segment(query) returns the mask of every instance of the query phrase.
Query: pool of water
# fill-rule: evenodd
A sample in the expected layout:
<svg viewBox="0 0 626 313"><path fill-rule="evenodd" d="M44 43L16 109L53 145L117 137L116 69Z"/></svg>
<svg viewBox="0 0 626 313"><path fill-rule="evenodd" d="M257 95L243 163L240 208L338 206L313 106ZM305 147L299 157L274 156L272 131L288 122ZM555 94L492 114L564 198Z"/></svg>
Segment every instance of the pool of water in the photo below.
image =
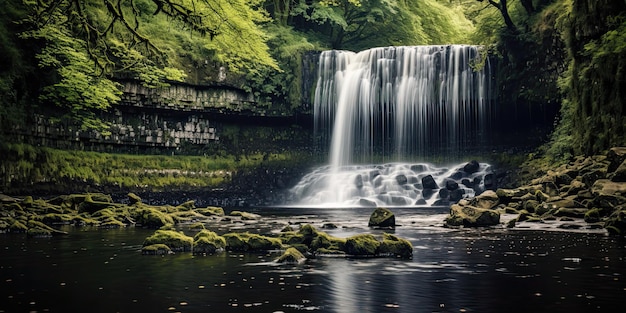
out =
<svg viewBox="0 0 626 313"><path fill-rule="evenodd" d="M153 230L134 228L104 230L68 228L68 236L48 238L28 238L24 235L0 234L0 312L294 312L305 311L338 312L605 312L620 309L626 294L626 250L624 241L608 236L601 230L557 231L548 227L473 229L449 229L441 226L446 213L440 209L394 209L398 226L393 233L411 241L414 246L413 259L319 257L298 265L277 264L273 262L279 252L243 253L225 253L198 257L187 253L164 256L142 256L139 251L143 241ZM286 225L310 223L319 228L332 222L337 228L323 230L333 235L345 237L358 233L382 233L366 226L371 209L258 208L249 210L263 216L259 221L207 223L207 228L222 232L234 229L265 233L277 232Z"/></svg>

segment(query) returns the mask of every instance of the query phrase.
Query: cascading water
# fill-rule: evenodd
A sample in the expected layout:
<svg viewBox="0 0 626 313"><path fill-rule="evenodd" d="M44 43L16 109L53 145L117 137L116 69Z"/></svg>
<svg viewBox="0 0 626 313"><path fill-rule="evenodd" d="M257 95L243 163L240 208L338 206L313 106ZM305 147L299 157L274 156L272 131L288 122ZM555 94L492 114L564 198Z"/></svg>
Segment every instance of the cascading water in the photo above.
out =
<svg viewBox="0 0 626 313"><path fill-rule="evenodd" d="M324 137L324 131L332 131L330 138L330 164L307 175L292 191L301 204L356 205L399 205L434 204L444 201L455 201L485 188L485 172L489 167L484 164L468 169L461 165L451 168L439 168L423 163L390 163L383 165L355 165L381 160L385 162L400 162L430 155L435 151L445 154L459 154L468 146L477 144L488 126L491 103L490 94L491 80L489 58L481 59L478 46L453 45L449 46L424 46L375 48L357 53L345 51L324 51L320 57L314 105L315 131ZM485 59L484 67L474 67Z"/></svg>

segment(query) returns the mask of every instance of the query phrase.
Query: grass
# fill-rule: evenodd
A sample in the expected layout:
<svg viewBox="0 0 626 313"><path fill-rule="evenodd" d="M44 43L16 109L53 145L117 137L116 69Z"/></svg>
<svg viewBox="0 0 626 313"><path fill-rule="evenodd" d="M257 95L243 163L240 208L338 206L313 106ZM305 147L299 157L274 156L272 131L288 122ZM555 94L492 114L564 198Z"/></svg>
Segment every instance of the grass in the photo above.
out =
<svg viewBox="0 0 626 313"><path fill-rule="evenodd" d="M197 188L220 186L231 181L234 172L268 164L286 162L297 159L297 155L289 153L249 154L244 157L231 155L192 156L186 155L137 155L54 149L43 147L35 147L24 144L0 144L0 154L5 156L0 162L0 187L11 192L11 187L24 188L39 184L47 184L55 186L66 184L86 183L92 186L108 186L133 189L150 188L157 190L186 187Z"/></svg>

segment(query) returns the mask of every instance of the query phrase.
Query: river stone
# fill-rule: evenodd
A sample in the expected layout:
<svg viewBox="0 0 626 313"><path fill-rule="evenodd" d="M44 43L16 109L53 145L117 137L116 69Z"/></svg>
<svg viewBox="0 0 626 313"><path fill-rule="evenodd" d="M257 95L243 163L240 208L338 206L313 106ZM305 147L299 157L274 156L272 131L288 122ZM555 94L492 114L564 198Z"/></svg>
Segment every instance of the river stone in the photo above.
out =
<svg viewBox="0 0 626 313"><path fill-rule="evenodd" d="M363 186L363 179L361 175L357 175L355 178L355 185L357 189L361 189Z"/></svg>
<svg viewBox="0 0 626 313"><path fill-rule="evenodd" d="M362 198L360 199L359 200L359 205L365 207L376 207L376 202L368 199Z"/></svg>
<svg viewBox="0 0 626 313"><path fill-rule="evenodd" d="M600 195L617 195L626 196L626 182L614 182L607 179L598 179L593 185L591 189L593 194L597 196Z"/></svg>
<svg viewBox="0 0 626 313"><path fill-rule="evenodd" d="M449 196L449 200L452 202L456 202L460 201L465 193L465 190L460 188L458 188L456 189L451 191Z"/></svg>
<svg viewBox="0 0 626 313"><path fill-rule="evenodd" d="M626 147L613 147L608 151L607 155L607 159L609 162L608 171L611 172L615 171L626 159Z"/></svg>
<svg viewBox="0 0 626 313"><path fill-rule="evenodd" d="M496 210L487 209L471 206L461 206L457 204L451 206L450 215L445 221L447 225L452 226L477 227L498 225L500 220L500 215Z"/></svg>
<svg viewBox="0 0 626 313"><path fill-rule="evenodd" d="M469 162L463 167L463 171L469 174L471 174L477 172L480 166L478 162L475 160L473 160Z"/></svg>
<svg viewBox="0 0 626 313"><path fill-rule="evenodd" d="M626 160L619 165L619 166L611 175L610 177L613 182L626 182Z"/></svg>
<svg viewBox="0 0 626 313"><path fill-rule="evenodd" d="M457 182L453 180L446 180L445 182L445 186L447 190L451 191L455 190L459 188L459 186Z"/></svg>
<svg viewBox="0 0 626 313"><path fill-rule="evenodd" d="M477 196L471 200L470 201L471 206L474 206L483 209L491 209L498 205L499 203L499 199L496 193L497 192L491 191L493 190L488 190Z"/></svg>
<svg viewBox="0 0 626 313"><path fill-rule="evenodd" d="M432 175L427 175L422 178L422 185L425 190L428 189L438 189L439 187L434 179Z"/></svg>
<svg viewBox="0 0 626 313"><path fill-rule="evenodd" d="M407 184L408 180L406 176L402 174L398 175L395 178L398 184L399 185L403 185Z"/></svg>
<svg viewBox="0 0 626 313"><path fill-rule="evenodd" d="M368 224L369 227L395 227L395 216L389 209L385 208L376 208L370 217Z"/></svg>

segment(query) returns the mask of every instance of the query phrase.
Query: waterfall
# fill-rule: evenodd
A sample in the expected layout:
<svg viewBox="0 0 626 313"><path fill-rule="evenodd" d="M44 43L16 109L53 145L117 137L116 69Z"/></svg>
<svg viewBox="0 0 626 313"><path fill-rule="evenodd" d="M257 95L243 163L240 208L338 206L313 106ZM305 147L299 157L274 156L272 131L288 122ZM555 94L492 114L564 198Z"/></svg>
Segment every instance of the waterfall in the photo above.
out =
<svg viewBox="0 0 626 313"><path fill-rule="evenodd" d="M463 171L463 164L451 168L440 168L424 163L397 163L402 161L420 159L436 151L443 154L460 154L468 148L480 143L489 126L491 107L491 67L487 57L483 66L477 66L481 60L480 47L464 45L412 46L375 48L357 53L335 50L322 52L319 59L318 78L314 101L315 132L323 138L330 138L329 165L306 175L293 191L297 198L308 203L336 203L370 205L393 204L398 205L433 204L439 199L458 201L460 195L471 195L485 188L483 179L489 166L481 165L474 171ZM446 194L441 189L453 180L461 191L450 197L449 193L458 188L448 188ZM434 186L424 182L426 176L433 178ZM365 165L382 160L385 165Z"/></svg>

